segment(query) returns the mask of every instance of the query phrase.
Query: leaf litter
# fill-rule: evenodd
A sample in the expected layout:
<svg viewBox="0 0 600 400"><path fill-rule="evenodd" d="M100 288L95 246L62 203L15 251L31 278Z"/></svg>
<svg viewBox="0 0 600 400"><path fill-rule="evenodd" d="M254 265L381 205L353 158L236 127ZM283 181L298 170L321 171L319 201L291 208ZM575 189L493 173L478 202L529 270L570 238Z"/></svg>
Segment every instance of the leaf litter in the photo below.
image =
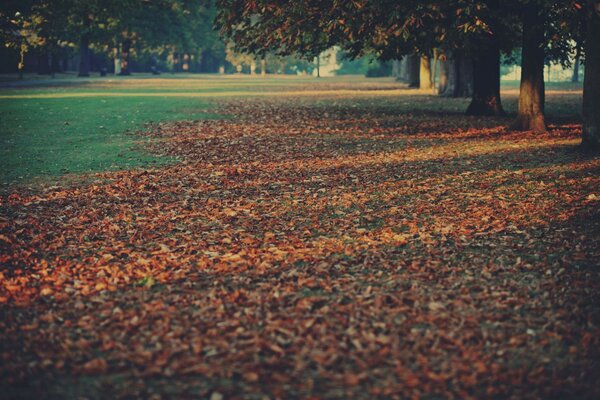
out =
<svg viewBox="0 0 600 400"><path fill-rule="evenodd" d="M303 398L367 398L596 397L600 343L599 232L600 159L572 151L580 136L579 124L554 126L546 136L504 131L505 120L468 118L450 111L442 116L405 108L407 99L322 97L222 101L221 109L232 119L166 123L140 134L160 138L149 151L178 157L179 163L154 169L101 173L94 182L33 192L15 191L0 197L0 382L6 394L98 397Z"/></svg>

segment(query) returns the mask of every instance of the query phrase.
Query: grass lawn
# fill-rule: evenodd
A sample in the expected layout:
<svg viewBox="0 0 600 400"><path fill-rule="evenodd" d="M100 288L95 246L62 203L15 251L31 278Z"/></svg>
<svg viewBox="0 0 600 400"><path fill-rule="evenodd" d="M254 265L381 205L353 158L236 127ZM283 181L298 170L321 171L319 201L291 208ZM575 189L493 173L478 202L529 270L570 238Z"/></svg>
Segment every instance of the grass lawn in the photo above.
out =
<svg viewBox="0 0 600 400"><path fill-rule="evenodd" d="M0 89L0 187L5 189L13 184L26 184L36 181L56 183L63 174L78 174L161 164L172 160L150 154L142 149L141 138L131 134L144 128L146 124L167 121L213 118L218 117L209 103L209 97L243 95L284 86L288 89L304 84L308 78L297 80L284 77L262 80L235 77L216 78L211 76L183 75L157 77L147 75L138 75L131 77L78 79L65 74L56 79L41 79L35 75L22 82L15 82L13 76L0 77L4 85Z"/></svg>
<svg viewBox="0 0 600 400"><path fill-rule="evenodd" d="M66 173L77 174L158 164L170 161L149 154L139 147L140 138L132 134L149 123L171 120L194 119L211 117L208 102L184 97L171 98L156 96L103 97L103 95L83 98L62 97L38 98L0 98L0 138L2 145L0 155L0 180L1 184L28 182L35 178L55 178ZM38 93L52 93L50 89L43 90L37 89ZM31 91L20 91L21 95Z"/></svg>

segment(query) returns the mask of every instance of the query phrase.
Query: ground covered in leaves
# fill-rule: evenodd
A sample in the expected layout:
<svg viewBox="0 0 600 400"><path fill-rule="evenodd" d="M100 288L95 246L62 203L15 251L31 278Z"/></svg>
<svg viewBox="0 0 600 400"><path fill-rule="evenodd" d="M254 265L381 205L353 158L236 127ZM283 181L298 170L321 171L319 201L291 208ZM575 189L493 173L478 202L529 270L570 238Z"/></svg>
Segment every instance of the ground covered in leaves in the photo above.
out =
<svg viewBox="0 0 600 400"><path fill-rule="evenodd" d="M7 398L258 398L598 398L600 344L600 158L577 152L581 126L568 118L553 119L547 135L507 132L508 119L466 118L460 113L466 102L413 94L385 96L374 91L356 97L346 93L218 101L226 119L162 124L143 134L153 137L151 151L179 159L178 163L153 169L103 173L74 185L30 191L16 190L0 196L0 389ZM548 95L549 103L573 100L579 94Z"/></svg>

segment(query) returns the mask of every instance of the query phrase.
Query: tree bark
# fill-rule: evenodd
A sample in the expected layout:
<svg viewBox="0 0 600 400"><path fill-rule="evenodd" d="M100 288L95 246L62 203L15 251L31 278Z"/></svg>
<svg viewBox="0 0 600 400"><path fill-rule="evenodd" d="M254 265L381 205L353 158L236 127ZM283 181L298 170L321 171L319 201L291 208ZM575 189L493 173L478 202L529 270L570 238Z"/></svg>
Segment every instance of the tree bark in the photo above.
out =
<svg viewBox="0 0 600 400"><path fill-rule="evenodd" d="M571 81L573 83L577 83L579 82L580 52L580 48L578 43L577 47L576 54L573 67L573 73Z"/></svg>
<svg viewBox="0 0 600 400"><path fill-rule="evenodd" d="M118 76L121 72L121 60L120 45L118 42L117 45L113 50L113 55L114 59L113 63L114 67L114 71L113 73Z"/></svg>
<svg viewBox="0 0 600 400"><path fill-rule="evenodd" d="M473 95L472 100L466 112L467 115L484 116L504 116L505 113L502 107L500 93L500 50L494 38L490 36L484 41L481 44L480 50L473 62Z"/></svg>
<svg viewBox="0 0 600 400"><path fill-rule="evenodd" d="M418 56L413 54L414 55L407 56L407 83L410 88L415 88L419 87L420 83L419 69L420 67L420 60Z"/></svg>
<svg viewBox="0 0 600 400"><path fill-rule="evenodd" d="M438 94L443 96L448 89L449 85L449 60L439 59L439 66L440 76L438 84Z"/></svg>
<svg viewBox="0 0 600 400"><path fill-rule="evenodd" d="M600 152L600 48L597 41L600 36L600 1L596 0L588 1L590 10L589 11L587 22L587 30L585 58L585 66L583 96L583 125L582 148L592 151Z"/></svg>
<svg viewBox="0 0 600 400"><path fill-rule="evenodd" d="M401 67L401 61L396 59L392 61L392 77L398 80L400 79Z"/></svg>
<svg viewBox="0 0 600 400"><path fill-rule="evenodd" d="M472 97L474 89L474 73L473 66L474 64L472 59L462 56L458 60L458 72L457 95L459 97Z"/></svg>
<svg viewBox="0 0 600 400"><path fill-rule="evenodd" d="M25 60L25 56L27 51L27 47L28 46L21 42L20 47L18 69L18 78L19 80L23 80L24 76Z"/></svg>
<svg viewBox="0 0 600 400"><path fill-rule="evenodd" d="M436 91L436 86L437 76L439 61L439 53L438 49L434 49L433 52L433 62L430 69L431 71L431 76L432 90L434 94Z"/></svg>
<svg viewBox="0 0 600 400"><path fill-rule="evenodd" d="M261 76L266 76L266 60L263 56L263 58L261 58Z"/></svg>
<svg viewBox="0 0 600 400"><path fill-rule="evenodd" d="M428 55L424 55L420 57L420 63L419 78L420 86L419 84L420 89L425 90L432 90L433 86L431 71L431 63L430 59Z"/></svg>
<svg viewBox="0 0 600 400"><path fill-rule="evenodd" d="M447 60L445 64L446 68L447 83L444 92L440 92L440 95L447 97L458 97L457 91L458 77L458 71L459 73L458 64L458 56L453 53L452 57Z"/></svg>
<svg viewBox="0 0 600 400"><path fill-rule="evenodd" d="M472 60L464 57L458 52L454 52L451 59L446 60L447 72L447 88L441 95L454 98L461 97L471 97L473 94L473 65Z"/></svg>
<svg viewBox="0 0 600 400"><path fill-rule="evenodd" d="M400 64L400 70L398 80L403 82L407 82L408 80L408 57L404 55L401 59Z"/></svg>
<svg viewBox="0 0 600 400"><path fill-rule="evenodd" d="M544 113L545 92L544 83L544 63L545 53L543 48L544 38L544 18L535 5L527 5L523 11L523 35L520 92L519 98L517 119L511 124L511 129L525 131L546 132L546 127Z"/></svg>
<svg viewBox="0 0 600 400"><path fill-rule="evenodd" d="M90 15L86 14L83 18L83 26L84 26L80 41L80 55L79 68L78 77L88 77L90 68L90 56L89 43L90 39L91 19Z"/></svg>
<svg viewBox="0 0 600 400"><path fill-rule="evenodd" d="M317 72L317 78L320 78L320 53L317 57L317 66L316 64Z"/></svg>
<svg viewBox="0 0 600 400"><path fill-rule="evenodd" d="M119 74L120 75L124 76L129 75L131 74L129 62L131 44L131 40L130 39L126 39L122 42L121 49L121 56L120 60L121 64L121 70Z"/></svg>

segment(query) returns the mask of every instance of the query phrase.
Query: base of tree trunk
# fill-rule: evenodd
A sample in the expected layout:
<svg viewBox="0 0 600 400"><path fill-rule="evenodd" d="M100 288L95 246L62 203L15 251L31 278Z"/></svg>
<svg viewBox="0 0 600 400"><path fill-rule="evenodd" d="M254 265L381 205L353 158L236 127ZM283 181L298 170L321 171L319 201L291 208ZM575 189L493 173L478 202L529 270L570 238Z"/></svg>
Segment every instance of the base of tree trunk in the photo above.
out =
<svg viewBox="0 0 600 400"><path fill-rule="evenodd" d="M89 73L81 72L76 76L81 77L89 77L90 75Z"/></svg>
<svg viewBox="0 0 600 400"><path fill-rule="evenodd" d="M510 130L523 131L530 131L542 133L547 132L544 115L542 114L538 114L536 115L518 115L516 119L510 126Z"/></svg>
<svg viewBox="0 0 600 400"><path fill-rule="evenodd" d="M584 127L584 130L582 138L581 148L585 150L585 151L597 153L600 149L600 127L594 127Z"/></svg>
<svg viewBox="0 0 600 400"><path fill-rule="evenodd" d="M485 99L487 100L474 98L473 99L466 111L466 115L473 116L505 116L506 114L502 107L501 103L499 98L495 98Z"/></svg>

